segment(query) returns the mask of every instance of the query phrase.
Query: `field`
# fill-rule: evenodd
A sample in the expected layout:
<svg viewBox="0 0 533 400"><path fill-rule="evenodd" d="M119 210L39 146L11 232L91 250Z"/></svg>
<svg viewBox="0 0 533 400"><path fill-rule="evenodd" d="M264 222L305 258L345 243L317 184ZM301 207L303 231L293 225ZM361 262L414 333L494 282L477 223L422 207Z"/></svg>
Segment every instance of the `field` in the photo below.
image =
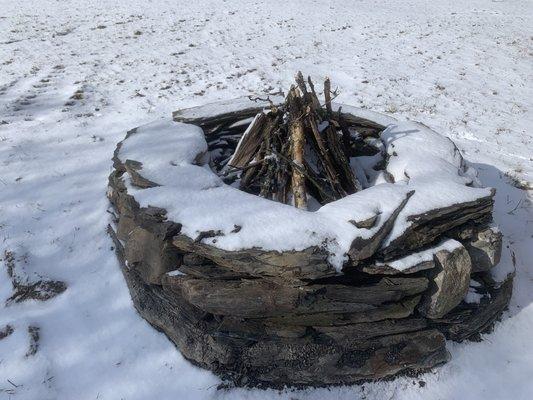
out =
<svg viewBox="0 0 533 400"><path fill-rule="evenodd" d="M531 196L533 189L533 2L516 0L426 1L421 0L243 1L177 1L29 0L19 2L0 0L0 258L0 330L9 323L15 331L0 342L0 399L290 399L485 399L529 399L533 397L533 303L533 214ZM288 89L297 69L319 81L328 75L339 91L338 101L421 122L453 139L466 159L479 170L482 183L497 188L495 218L504 233L503 264L516 270L514 295L501 323L479 343L449 344L453 361L429 374L357 386L301 390L217 389L219 378L186 362L170 342L136 314L105 229L111 218L105 193L113 149L128 129L167 116L175 109L251 94L262 96ZM16 272L32 281L40 277L65 281L68 290L47 302L32 301L3 305L12 293L6 253L13 255ZM39 326L39 348L33 356L28 356L28 326Z"/></svg>

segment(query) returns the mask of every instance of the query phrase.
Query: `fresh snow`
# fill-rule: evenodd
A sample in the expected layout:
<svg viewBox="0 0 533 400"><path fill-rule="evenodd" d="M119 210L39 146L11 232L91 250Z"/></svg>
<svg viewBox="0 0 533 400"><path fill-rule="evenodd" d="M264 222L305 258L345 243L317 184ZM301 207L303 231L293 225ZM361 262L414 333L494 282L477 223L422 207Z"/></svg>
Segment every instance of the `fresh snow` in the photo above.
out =
<svg viewBox="0 0 533 400"><path fill-rule="evenodd" d="M16 252L17 272L34 279L37 274L67 282L68 289L54 300L3 306L12 291L4 266L0 264L0 328L10 323L16 331L0 342L0 399L78 400L112 399L264 399L527 400L533 397L533 350L530 334L533 330L532 213L529 188L533 182L531 59L532 2L527 0L472 0L467 2L410 0L326 1L180 1L28 0L24 2L0 0L0 248ZM289 87L297 69L320 82L327 74L339 89L337 101L385 113L401 120L416 120L453 139L467 161L478 170L481 184L496 188L495 221L504 235L503 259L495 272L503 274L517 266L514 291L509 310L492 334L479 343L448 343L453 359L443 367L415 378L407 377L357 386L285 391L237 389L217 391L219 378L188 363L169 341L136 314L105 229L110 220L105 192L112 151L128 129L168 117L178 109L251 94L261 96ZM28 325L40 326L40 348L34 357L24 357L29 345Z"/></svg>
<svg viewBox="0 0 533 400"><path fill-rule="evenodd" d="M178 276L187 275L182 272L178 270L173 270L175 271L171 271L166 274L169 276Z"/></svg>
<svg viewBox="0 0 533 400"><path fill-rule="evenodd" d="M474 288L470 287L465 298L465 302L471 304L480 304L482 297L483 299L483 295L477 292Z"/></svg>
<svg viewBox="0 0 533 400"><path fill-rule="evenodd" d="M464 161L453 142L419 123L411 122L405 122L397 125L389 125L381 135L388 157L387 170L393 177L397 184L403 183L415 192L405 207L400 213L392 230L383 245L385 246L401 235L410 224L410 217L423 214L432 209L448 207L454 204L474 201L491 195L491 189L471 187L467 186L478 182L471 169L464 170Z"/></svg>
<svg viewBox="0 0 533 400"><path fill-rule="evenodd" d="M386 263L378 262L375 264L378 266L386 265L399 271L405 271L424 262L428 262L433 260L436 253L444 250L452 253L456 248L463 247L461 243L453 239L444 239L441 243L426 249Z"/></svg>

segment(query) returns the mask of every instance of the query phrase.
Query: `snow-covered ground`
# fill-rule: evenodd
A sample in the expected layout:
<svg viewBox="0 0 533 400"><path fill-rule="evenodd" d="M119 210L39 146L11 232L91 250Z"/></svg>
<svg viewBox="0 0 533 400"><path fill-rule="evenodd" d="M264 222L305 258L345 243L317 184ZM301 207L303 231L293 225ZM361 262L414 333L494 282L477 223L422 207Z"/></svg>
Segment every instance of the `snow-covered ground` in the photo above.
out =
<svg viewBox="0 0 533 400"><path fill-rule="evenodd" d="M514 0L428 1L400 0L262 1L152 0L104 1L0 0L0 250L14 252L17 272L35 280L38 275L67 282L68 290L50 301L3 305L13 291L3 264L0 273L0 331L7 323L14 327L14 333L0 341L0 399L273 399L529 399L533 397L533 277L532 144L533 106L533 2ZM254 93L276 92L288 86L298 68L318 81L328 74L340 91L339 101L419 121L452 138L468 160L478 168L484 184L498 188L494 215L505 236L503 263L516 265L517 274L511 306L503 321L480 343L449 344L453 360L443 367L419 377L347 387L283 392L241 389L217 390L218 378L187 363L166 338L148 325L134 310L105 229L110 219L105 192L111 154L127 129L151 121L178 108ZM40 326L40 347L34 356L25 357L29 344L28 326Z"/></svg>

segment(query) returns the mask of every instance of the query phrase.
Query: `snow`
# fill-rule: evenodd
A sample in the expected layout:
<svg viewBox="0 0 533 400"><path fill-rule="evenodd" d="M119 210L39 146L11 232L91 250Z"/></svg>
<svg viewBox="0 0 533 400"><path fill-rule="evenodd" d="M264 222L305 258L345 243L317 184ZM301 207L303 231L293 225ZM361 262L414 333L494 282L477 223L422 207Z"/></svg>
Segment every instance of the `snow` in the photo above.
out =
<svg viewBox="0 0 533 400"><path fill-rule="evenodd" d="M533 181L531 130L533 124L530 57L532 16L531 2L516 0L497 1L473 0L467 2L407 0L256 2L243 0L180 2L167 0L115 2L100 0L30 0L23 2L0 1L0 250L14 250L26 275L66 281L68 289L53 300L3 306L12 289L3 265L0 280L0 328L9 323L16 329L12 335L0 341L0 399L193 399L451 399L531 399L533 391L533 350L530 337L533 326L532 220L531 193L512 185ZM218 378L189 364L163 335L136 314L104 228L110 220L105 192L111 154L128 129L168 116L176 109L252 94L262 96L288 87L298 69L311 74L317 83L327 74L339 89L338 101L389 114L400 120L417 120L454 140L466 160L478 171L482 185L496 188L495 221L504 235L504 250L496 272L517 269L510 309L484 342L448 344L453 360L441 368L421 376L345 387L287 391L235 389L217 392ZM41 344L36 356L26 358L29 325L40 326ZM69 99L79 89L83 90L83 99Z"/></svg>
<svg viewBox="0 0 533 400"><path fill-rule="evenodd" d="M390 125L384 131L381 136L386 148L386 152L388 156L387 171L393 176L395 183L402 183L415 191L405 208L401 211L391 232L383 244L384 247L400 236L411 225L410 217L426 213L432 209L442 208L461 203L474 201L481 198L491 196L491 188L479 188L466 186L474 183L475 177L469 176L473 172L463 172L463 159L453 142L419 123L413 122L405 122L400 124Z"/></svg>
<svg viewBox="0 0 533 400"><path fill-rule="evenodd" d="M173 270L175 271L171 271L166 274L169 276L178 276L187 275L182 272L178 270Z"/></svg>
<svg viewBox="0 0 533 400"><path fill-rule="evenodd" d="M404 271L424 262L428 262L433 260L436 253L444 250L452 253L456 248L463 247L461 243L453 239L445 239L440 243L427 249L410 254L406 256L386 263L378 262L376 264L377 266L386 265L399 271Z"/></svg>
<svg viewBox="0 0 533 400"><path fill-rule="evenodd" d="M477 292L471 287L470 287L464 300L467 303L474 304L478 304L480 303L482 298L483 298L483 295Z"/></svg>
<svg viewBox="0 0 533 400"><path fill-rule="evenodd" d="M207 145L204 138L202 129L193 125L170 122L166 118L140 127L130 134L127 140L123 141L119 153L119 158L124 161L129 160L143 161L143 176L151 180L157 181L160 185L167 185L172 183L172 177L159 174L175 170L171 166L184 166L196 163L199 154L207 152ZM179 139L179 145L171 146L172 142L168 139Z"/></svg>

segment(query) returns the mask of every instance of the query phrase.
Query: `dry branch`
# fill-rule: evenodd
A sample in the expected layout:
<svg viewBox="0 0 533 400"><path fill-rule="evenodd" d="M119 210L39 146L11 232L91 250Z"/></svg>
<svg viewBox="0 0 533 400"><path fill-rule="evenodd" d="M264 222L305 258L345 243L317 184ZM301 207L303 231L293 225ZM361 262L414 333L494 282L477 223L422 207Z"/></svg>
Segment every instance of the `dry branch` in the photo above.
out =
<svg viewBox="0 0 533 400"><path fill-rule="evenodd" d="M236 168L244 168L253 158L261 142L262 127L264 126L266 118L265 114L262 112L257 114L252 122L242 136L232 157L228 163L229 166Z"/></svg>
<svg viewBox="0 0 533 400"><path fill-rule="evenodd" d="M299 166L303 167L304 163L304 156L305 138L304 127L302 118L303 114L302 99L298 91L293 86L289 94L289 133L292 145L292 160ZM306 209L307 207L307 198L305 186L305 176L299 168L294 168L292 174L292 188L294 199L294 203L297 208Z"/></svg>

